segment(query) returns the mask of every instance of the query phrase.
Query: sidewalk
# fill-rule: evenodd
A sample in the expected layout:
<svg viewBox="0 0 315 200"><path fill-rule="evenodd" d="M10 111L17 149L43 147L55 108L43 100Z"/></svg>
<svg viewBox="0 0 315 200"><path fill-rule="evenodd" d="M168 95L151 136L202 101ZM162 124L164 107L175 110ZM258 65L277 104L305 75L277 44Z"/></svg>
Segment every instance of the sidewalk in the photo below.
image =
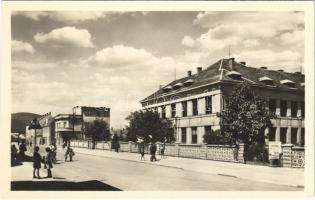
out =
<svg viewBox="0 0 315 200"><path fill-rule="evenodd" d="M88 154L88 155L99 156L124 160L168 167L176 168L193 171L220 175L252 180L261 182L270 183L281 185L291 186L298 187L304 187L304 168L278 168L265 166L251 165L236 163L194 159L186 158L165 156L165 159L160 159L160 155L157 155L158 162L149 162L150 156L151 155L145 154L146 161L140 161L140 154L135 153L123 152L116 153L116 152L104 150L94 150L82 148L77 148L73 147L75 153Z"/></svg>

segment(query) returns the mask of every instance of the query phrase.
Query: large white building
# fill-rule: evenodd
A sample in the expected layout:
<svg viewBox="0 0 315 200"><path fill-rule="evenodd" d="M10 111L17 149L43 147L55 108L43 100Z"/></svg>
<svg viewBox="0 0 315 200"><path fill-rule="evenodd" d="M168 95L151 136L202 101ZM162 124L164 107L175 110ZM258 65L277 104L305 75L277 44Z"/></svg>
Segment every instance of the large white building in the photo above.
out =
<svg viewBox="0 0 315 200"><path fill-rule="evenodd" d="M224 100L231 91L233 85L244 81L250 84L255 92L267 98L269 103L268 108L276 114L277 118L272 120L273 127L265 130L264 134L268 135L268 139L264 142L273 141L280 141L283 143L290 143L301 146L304 145L305 136L304 125L305 108L304 101L304 96L305 76L299 72L293 73L289 73L282 70L270 70L265 67L256 68L247 66L245 62L236 62L233 57L228 59L221 59L204 70L200 67L197 68L197 73L193 74L189 70L186 77L173 81L141 101L143 108L156 110L162 118L166 118L172 121L176 132L176 140L181 143L188 144L203 144L203 136L206 132L210 133L215 130L220 129L220 119L219 114L224 108Z"/></svg>

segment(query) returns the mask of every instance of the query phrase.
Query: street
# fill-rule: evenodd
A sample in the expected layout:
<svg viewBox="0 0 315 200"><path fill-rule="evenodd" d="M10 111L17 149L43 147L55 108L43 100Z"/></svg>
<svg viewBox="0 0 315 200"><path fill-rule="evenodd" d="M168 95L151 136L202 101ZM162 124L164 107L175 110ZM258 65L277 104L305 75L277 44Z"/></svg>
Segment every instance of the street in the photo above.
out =
<svg viewBox="0 0 315 200"><path fill-rule="evenodd" d="M36 179L33 180L38 182L47 181L58 181L58 185L62 181L70 181L75 183L79 182L98 181L110 186L100 190L130 190L128 191L143 190L174 191L174 190L191 191L254 191L252 190L265 191L302 190L301 188L285 186L248 180L228 176L197 172L174 167L152 165L147 161L142 162L130 161L112 158L108 158L77 153L74 158L73 162L64 162L63 150L59 148L57 156L59 164L54 165L53 172L54 179L49 180L43 179L38 180ZM88 187L80 186L80 190L89 190ZM30 165L33 163L29 162L23 165ZM30 170L29 175L31 181L31 172ZM44 171L42 169L41 174L43 175ZM63 185L62 187L67 187L67 185ZM67 190L67 188L63 188L63 190Z"/></svg>

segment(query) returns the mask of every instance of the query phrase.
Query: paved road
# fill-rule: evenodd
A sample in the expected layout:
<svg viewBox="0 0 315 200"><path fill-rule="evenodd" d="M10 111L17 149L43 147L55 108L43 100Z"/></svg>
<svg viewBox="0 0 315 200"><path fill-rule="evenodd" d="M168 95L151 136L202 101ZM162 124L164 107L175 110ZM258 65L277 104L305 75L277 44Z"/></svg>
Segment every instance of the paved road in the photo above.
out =
<svg viewBox="0 0 315 200"><path fill-rule="evenodd" d="M73 162L64 162L63 154L59 151L57 156L60 160L60 163L55 165L53 171L54 177L58 180L63 180L79 182L86 181L96 180L122 190L151 190L168 191L172 190L213 191L229 191L238 190L242 191L253 190L266 191L275 190L279 191L288 190L301 190L301 188L283 186L246 180L222 175L216 175L168 167L152 165L147 162L135 162L111 158L107 158L82 154L76 154Z"/></svg>

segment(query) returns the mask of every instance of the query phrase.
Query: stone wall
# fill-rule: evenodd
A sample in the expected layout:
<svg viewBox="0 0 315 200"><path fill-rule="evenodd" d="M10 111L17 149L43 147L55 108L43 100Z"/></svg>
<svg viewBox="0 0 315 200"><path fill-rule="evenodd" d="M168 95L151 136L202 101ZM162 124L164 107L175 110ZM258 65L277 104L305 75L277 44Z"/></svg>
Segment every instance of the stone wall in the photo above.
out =
<svg viewBox="0 0 315 200"><path fill-rule="evenodd" d="M177 144L165 144L165 155L168 156L180 157L200 159L214 160L218 161L237 162L244 163L244 159L237 156L239 155L243 156L242 152L244 149L241 145L240 149L235 146L219 145L191 145L181 144L175 143ZM136 143L132 142L120 142L120 151L125 152L139 153L139 147ZM111 143L109 142L100 141L96 142L95 149L111 150ZM71 146L75 147L86 148L90 146L88 141L71 141ZM157 154L160 154L160 145L158 142L157 147ZM145 147L145 153L149 154L149 145Z"/></svg>
<svg viewBox="0 0 315 200"><path fill-rule="evenodd" d="M296 147L291 144L285 144L283 145L282 146L282 166L285 167L300 168L304 168L305 166L305 148L303 147Z"/></svg>

